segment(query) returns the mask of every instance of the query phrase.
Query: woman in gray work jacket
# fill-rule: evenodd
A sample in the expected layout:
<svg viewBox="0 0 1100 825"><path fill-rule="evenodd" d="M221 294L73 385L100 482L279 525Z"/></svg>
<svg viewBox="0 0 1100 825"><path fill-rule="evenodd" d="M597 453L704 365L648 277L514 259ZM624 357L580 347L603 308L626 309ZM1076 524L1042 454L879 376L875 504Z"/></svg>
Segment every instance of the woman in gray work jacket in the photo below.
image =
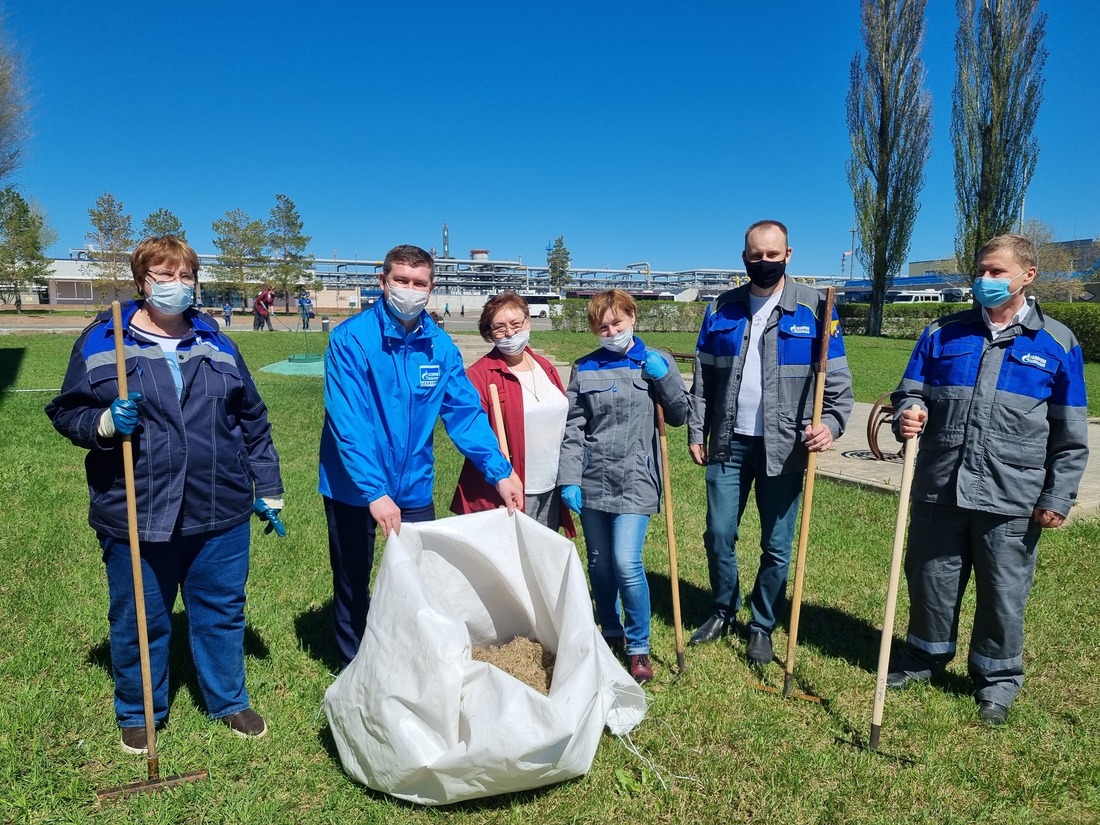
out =
<svg viewBox="0 0 1100 825"><path fill-rule="evenodd" d="M627 655L631 674L641 684L654 675L649 659L650 597L642 559L642 549L650 515L659 511L661 488L660 446L656 425L656 402L663 406L667 422L675 427L686 423L690 400L679 371L670 367L672 357L648 348L632 333L638 307L631 295L615 288L595 295L588 304L589 329L599 338L600 348L575 362L567 392L569 407L557 478L565 504L580 516L586 540L589 573L598 618L605 639L613 649ZM625 627L619 612L620 601L625 615Z"/></svg>

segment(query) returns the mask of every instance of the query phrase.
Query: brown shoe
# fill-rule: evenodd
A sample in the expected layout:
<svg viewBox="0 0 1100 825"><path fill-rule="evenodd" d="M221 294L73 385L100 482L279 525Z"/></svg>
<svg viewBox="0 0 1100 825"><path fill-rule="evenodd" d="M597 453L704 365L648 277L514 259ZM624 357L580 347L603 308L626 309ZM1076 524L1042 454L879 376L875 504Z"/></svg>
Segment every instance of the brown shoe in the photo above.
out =
<svg viewBox="0 0 1100 825"><path fill-rule="evenodd" d="M258 738L265 735L268 729L265 721L262 716L250 708L248 708L237 713L224 717L219 720L230 728L237 736Z"/></svg>
<svg viewBox="0 0 1100 825"><path fill-rule="evenodd" d="M147 733L144 725L136 727L125 727L121 729L121 747L127 753L138 755L146 755L148 751Z"/></svg>
<svg viewBox="0 0 1100 825"><path fill-rule="evenodd" d="M652 679L653 675L653 671L648 654L636 654L629 656L629 667L630 673L637 683L642 684Z"/></svg>

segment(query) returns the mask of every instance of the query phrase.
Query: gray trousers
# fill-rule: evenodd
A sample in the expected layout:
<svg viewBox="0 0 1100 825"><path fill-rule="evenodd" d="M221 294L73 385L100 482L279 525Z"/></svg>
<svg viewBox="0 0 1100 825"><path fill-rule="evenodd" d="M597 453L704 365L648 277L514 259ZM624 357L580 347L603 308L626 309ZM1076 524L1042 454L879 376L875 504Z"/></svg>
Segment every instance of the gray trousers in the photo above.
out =
<svg viewBox="0 0 1100 825"><path fill-rule="evenodd" d="M557 531L560 524L560 509L561 503L560 488L556 487L551 490L543 493L525 495L525 514L552 530Z"/></svg>
<svg viewBox="0 0 1100 825"><path fill-rule="evenodd" d="M976 606L968 659L968 670L975 683L975 700L991 701L1009 708L1023 683L1023 630L1025 605L1032 586L1041 527L1029 517L1012 517L919 502L912 504L905 563L910 603L908 646L896 669L938 675L956 653L960 608L972 571L976 588Z"/></svg>

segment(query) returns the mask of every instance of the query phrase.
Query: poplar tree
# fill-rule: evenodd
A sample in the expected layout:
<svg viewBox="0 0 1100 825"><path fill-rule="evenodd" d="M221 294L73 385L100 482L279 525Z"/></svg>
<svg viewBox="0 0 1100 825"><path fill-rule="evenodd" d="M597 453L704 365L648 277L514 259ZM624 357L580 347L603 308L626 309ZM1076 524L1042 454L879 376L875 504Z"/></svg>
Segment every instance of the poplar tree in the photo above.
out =
<svg viewBox="0 0 1100 825"><path fill-rule="evenodd" d="M887 290L905 262L919 205L918 197L924 183L924 167L930 153L932 99L924 87L926 74L920 55L925 29L925 0L863 0L861 11L864 54L856 53L851 62L846 118L853 152L847 164L848 179L853 192L858 243L855 251L872 283L870 311L866 331L869 336L881 334L882 312Z"/></svg>
<svg viewBox="0 0 1100 825"><path fill-rule="evenodd" d="M1042 72L1048 53L1043 44L1046 14L1038 12L1038 0L956 0L959 27L956 38L957 75L953 95L951 135L954 149L954 172L959 224L954 245L959 272L975 278L975 253L990 238L1010 231L1020 215L1025 193L1035 169L1040 147L1032 133L1042 100Z"/></svg>

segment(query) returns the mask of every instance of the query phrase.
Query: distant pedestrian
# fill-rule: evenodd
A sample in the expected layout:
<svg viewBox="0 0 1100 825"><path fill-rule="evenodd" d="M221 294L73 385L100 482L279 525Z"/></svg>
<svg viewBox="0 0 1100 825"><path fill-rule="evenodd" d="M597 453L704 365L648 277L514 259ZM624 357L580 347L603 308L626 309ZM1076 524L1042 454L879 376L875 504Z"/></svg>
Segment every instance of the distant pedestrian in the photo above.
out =
<svg viewBox="0 0 1100 825"><path fill-rule="evenodd" d="M444 312L444 317L449 317L452 315L451 314L449 310L449 303L445 303Z"/></svg>
<svg viewBox="0 0 1100 825"><path fill-rule="evenodd" d="M307 292L303 290L298 299L298 305L301 321L302 329L306 331L310 330L310 320L313 316L313 303Z"/></svg>
<svg viewBox="0 0 1100 825"><path fill-rule="evenodd" d="M227 328L231 327L233 311L233 307L230 301L226 300L222 307L224 323Z"/></svg>
<svg viewBox="0 0 1100 825"><path fill-rule="evenodd" d="M265 321L268 331L273 331L273 327L271 319L271 308L275 301L275 297L270 284L265 284L254 300L253 304L254 318L253 331L263 330Z"/></svg>
<svg viewBox="0 0 1100 825"><path fill-rule="evenodd" d="M465 313L465 311L464 304L462 304L460 308L460 317L464 317Z"/></svg>

